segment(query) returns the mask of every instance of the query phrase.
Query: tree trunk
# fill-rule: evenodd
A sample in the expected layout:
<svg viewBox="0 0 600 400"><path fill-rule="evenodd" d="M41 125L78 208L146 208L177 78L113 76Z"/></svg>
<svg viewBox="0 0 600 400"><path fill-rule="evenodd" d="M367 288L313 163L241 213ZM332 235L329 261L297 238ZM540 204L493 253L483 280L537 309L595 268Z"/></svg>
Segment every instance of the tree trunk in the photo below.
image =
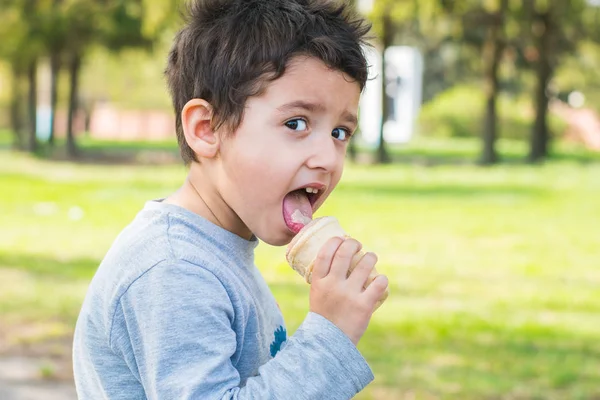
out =
<svg viewBox="0 0 600 400"><path fill-rule="evenodd" d="M24 98L22 90L22 72L16 64L13 64L12 69L12 81L10 111L11 128L13 133L13 147L17 149L24 149L23 132L23 98Z"/></svg>
<svg viewBox="0 0 600 400"><path fill-rule="evenodd" d="M34 153L37 149L37 139L36 135L37 131L37 122L36 124L37 116L37 60L33 59L28 66L28 126L29 138L27 146L27 151Z"/></svg>
<svg viewBox="0 0 600 400"><path fill-rule="evenodd" d="M58 78L60 70L60 58L58 52L51 52L50 58L51 76L50 101L50 131L49 135L48 142L52 147L54 145L55 133L55 129L56 109L58 96Z"/></svg>
<svg viewBox="0 0 600 400"><path fill-rule="evenodd" d="M79 78L79 73L81 65L81 58L80 54L73 54L69 63L70 88L69 97L67 131L67 152L69 156L74 157L78 154L75 138L74 125L75 114L77 109L77 105Z"/></svg>
<svg viewBox="0 0 600 400"><path fill-rule="evenodd" d="M533 162L537 162L542 160L548 156L550 136L547 124L547 119L549 99L547 89L553 74L553 69L550 57L552 28L550 22L550 14L547 12L540 15L539 19L543 27L542 33L537 37L537 46L539 58L536 64L536 70L537 82L535 95L536 113L534 124L532 128L530 139L530 149L528 161Z"/></svg>
<svg viewBox="0 0 600 400"><path fill-rule="evenodd" d="M497 100L499 89L499 84L498 71L504 49L505 43L503 35L504 18L508 7L508 0L501 0L499 10L495 16L493 24L488 29L487 38L483 48L486 104L482 136L482 151L480 159L480 163L486 165L490 165L498 162L498 155L496 151L496 142L498 135Z"/></svg>
<svg viewBox="0 0 600 400"><path fill-rule="evenodd" d="M385 50L392 45L393 37L393 26L389 13L385 12L382 18L382 26L383 30L382 41L381 70L382 94L381 92L382 100L382 116L379 139L379 143L377 151L377 162L381 164L388 163L391 161L386 145L384 137L384 126L389 117L389 100L386 93L387 79L385 69L386 69L385 58Z"/></svg>

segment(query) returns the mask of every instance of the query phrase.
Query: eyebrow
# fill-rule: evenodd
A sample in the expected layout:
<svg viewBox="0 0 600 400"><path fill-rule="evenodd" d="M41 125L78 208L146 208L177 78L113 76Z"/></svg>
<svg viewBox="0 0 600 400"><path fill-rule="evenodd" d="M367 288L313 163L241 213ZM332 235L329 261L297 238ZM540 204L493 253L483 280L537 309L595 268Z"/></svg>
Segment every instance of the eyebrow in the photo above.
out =
<svg viewBox="0 0 600 400"><path fill-rule="evenodd" d="M315 103L299 100L287 103L277 108L277 110L281 112L285 112L294 109L302 109L313 113L322 112L326 112L326 107L320 103ZM344 110L342 116L345 121L357 126L358 122L357 116L350 112Z"/></svg>

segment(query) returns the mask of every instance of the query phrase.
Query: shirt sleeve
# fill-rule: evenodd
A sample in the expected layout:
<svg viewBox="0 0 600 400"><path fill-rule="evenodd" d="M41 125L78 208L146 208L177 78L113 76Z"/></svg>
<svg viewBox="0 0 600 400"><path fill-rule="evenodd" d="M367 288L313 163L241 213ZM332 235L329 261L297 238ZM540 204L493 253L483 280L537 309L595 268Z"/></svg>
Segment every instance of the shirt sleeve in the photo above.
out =
<svg viewBox="0 0 600 400"><path fill-rule="evenodd" d="M120 298L111 327L110 342L111 348L125 359L143 386L148 399L320 399L345 400L351 398L373 380L371 369L348 337L332 323L318 314L309 313L300 327L276 356L259 368L258 375L247 379L243 386L239 374L231 360L237 348L236 332L232 328L234 309L231 299L222 283L212 273L198 266L179 263L175 265L160 265L153 268L133 283Z"/></svg>

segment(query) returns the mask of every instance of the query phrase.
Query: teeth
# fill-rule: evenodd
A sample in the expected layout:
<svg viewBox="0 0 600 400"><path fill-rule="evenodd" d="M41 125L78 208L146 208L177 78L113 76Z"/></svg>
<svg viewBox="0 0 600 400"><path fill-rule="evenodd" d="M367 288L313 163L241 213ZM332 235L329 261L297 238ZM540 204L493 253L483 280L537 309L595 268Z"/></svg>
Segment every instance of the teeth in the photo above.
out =
<svg viewBox="0 0 600 400"><path fill-rule="evenodd" d="M306 187L308 188L305 189L307 193L310 193L314 194L318 193L319 190L315 188Z"/></svg>

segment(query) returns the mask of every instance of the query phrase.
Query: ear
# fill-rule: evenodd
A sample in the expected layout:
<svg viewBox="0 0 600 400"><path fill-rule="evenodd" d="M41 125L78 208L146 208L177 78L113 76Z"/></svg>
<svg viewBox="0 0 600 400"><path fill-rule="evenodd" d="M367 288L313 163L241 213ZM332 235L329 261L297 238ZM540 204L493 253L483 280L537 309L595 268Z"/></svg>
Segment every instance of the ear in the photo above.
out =
<svg viewBox="0 0 600 400"><path fill-rule="evenodd" d="M202 99L192 99L185 104L181 114L182 128L187 142L190 147L199 157L206 158L214 158L218 153L220 143L219 142L217 134L213 131L211 122L213 114L212 106L206 101Z"/></svg>

